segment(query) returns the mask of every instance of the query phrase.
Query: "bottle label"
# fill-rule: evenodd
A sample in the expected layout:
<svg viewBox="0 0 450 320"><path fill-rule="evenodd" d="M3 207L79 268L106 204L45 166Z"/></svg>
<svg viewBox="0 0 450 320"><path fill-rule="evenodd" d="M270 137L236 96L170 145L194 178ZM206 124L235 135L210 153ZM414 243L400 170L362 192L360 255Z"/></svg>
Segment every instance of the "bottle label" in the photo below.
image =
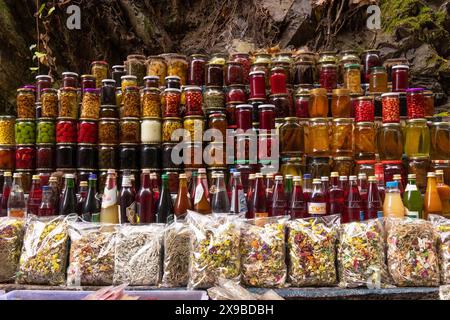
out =
<svg viewBox="0 0 450 320"><path fill-rule="evenodd" d="M201 200L204 194L204 190L202 184L198 184L195 190L194 205L197 205Z"/></svg>
<svg viewBox="0 0 450 320"><path fill-rule="evenodd" d="M309 202L308 205L308 214L313 215L325 215L326 213L326 203L319 203Z"/></svg>
<svg viewBox="0 0 450 320"><path fill-rule="evenodd" d="M418 191L417 185L408 184L405 189L405 192L410 191Z"/></svg>
<svg viewBox="0 0 450 320"><path fill-rule="evenodd" d="M102 208L107 208L116 205L117 199L117 188L115 187L111 189L109 189L105 188L105 191L102 198Z"/></svg>
<svg viewBox="0 0 450 320"><path fill-rule="evenodd" d="M136 204L134 201L132 204L125 209L126 215L127 218L129 223L134 224L138 224L139 222L139 217L136 210ZM122 223L125 223L123 220Z"/></svg>
<svg viewBox="0 0 450 320"><path fill-rule="evenodd" d="M91 216L91 222L98 223L100 222L100 213L92 213Z"/></svg>
<svg viewBox="0 0 450 320"><path fill-rule="evenodd" d="M417 219L419 218L419 212L417 211L410 211L409 209L405 208L405 215L410 218Z"/></svg>
<svg viewBox="0 0 450 320"><path fill-rule="evenodd" d="M246 213L248 211L246 198L243 190L238 190L238 194L239 208L239 213Z"/></svg>

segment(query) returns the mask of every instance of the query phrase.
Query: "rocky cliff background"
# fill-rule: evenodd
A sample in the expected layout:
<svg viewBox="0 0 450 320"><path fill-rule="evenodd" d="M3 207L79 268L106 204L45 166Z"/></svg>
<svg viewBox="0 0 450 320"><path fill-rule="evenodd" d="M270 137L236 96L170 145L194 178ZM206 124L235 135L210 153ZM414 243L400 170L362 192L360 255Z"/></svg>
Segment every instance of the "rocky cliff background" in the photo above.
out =
<svg viewBox="0 0 450 320"><path fill-rule="evenodd" d="M403 57L413 65L411 72L413 84L427 87L438 93L439 101L448 111L447 102L450 92L450 43L450 1L400 0L240 0L52 0L0 0L0 108L12 107L16 88L32 81L37 73L49 73L56 78L64 71L88 72L90 61L102 59L118 65L130 53L157 54L165 52L210 53L221 51L251 50L278 45L282 48L307 48L318 51L326 49L356 49L361 52L367 48L376 48L380 50L383 59ZM370 30L366 27L367 7L376 3L381 9L381 30ZM71 4L81 7L81 30L69 30L65 24L69 16L66 11Z"/></svg>

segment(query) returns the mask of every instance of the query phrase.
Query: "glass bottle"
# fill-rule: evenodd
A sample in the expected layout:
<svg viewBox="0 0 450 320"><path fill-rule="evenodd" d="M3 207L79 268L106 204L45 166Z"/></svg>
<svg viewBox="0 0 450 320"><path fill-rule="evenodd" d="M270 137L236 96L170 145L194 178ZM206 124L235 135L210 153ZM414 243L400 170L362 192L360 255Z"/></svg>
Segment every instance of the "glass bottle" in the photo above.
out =
<svg viewBox="0 0 450 320"><path fill-rule="evenodd" d="M292 196L293 188L293 176L291 175L286 175L285 178L284 186L285 194L285 198L288 204L290 201ZM289 214L289 212L286 213Z"/></svg>
<svg viewBox="0 0 450 320"><path fill-rule="evenodd" d="M212 211L209 199L209 192L207 180L206 170L202 168L198 170L198 175L195 190L193 205L194 211L203 214L208 214L212 213Z"/></svg>
<svg viewBox="0 0 450 320"><path fill-rule="evenodd" d="M142 170L141 183L141 187L138 194L137 202L138 214L140 219L140 223L155 223L156 219L154 206L155 206L152 189L151 188L150 171L146 169Z"/></svg>
<svg viewBox="0 0 450 320"><path fill-rule="evenodd" d="M436 173L437 189L440 198L442 209L442 215L448 217L450 214L450 186L444 183L444 171L442 170L436 170L435 173Z"/></svg>
<svg viewBox="0 0 450 320"><path fill-rule="evenodd" d="M266 199L266 189L264 183L264 179L263 174L257 173L255 176L255 186L252 195L251 203L247 218L261 218L268 217L268 211Z"/></svg>
<svg viewBox="0 0 450 320"><path fill-rule="evenodd" d="M187 177L186 174L180 174L179 177L179 187L178 192L174 206L174 213L177 218L180 218L184 216L187 212L187 210L192 210L191 200L189 197L187 181ZM194 172L192 176L194 179Z"/></svg>
<svg viewBox="0 0 450 320"><path fill-rule="evenodd" d="M254 174L249 174L248 183L248 187L246 199L248 208L249 211L251 209L253 193L254 193L255 183L256 175ZM248 218L250 214L248 210L247 212L247 216L246 217Z"/></svg>
<svg viewBox="0 0 450 320"><path fill-rule="evenodd" d="M291 199L289 203L289 212L292 219L302 218L306 218L307 216L306 209L306 205L304 197L304 194L301 183L301 177L296 175L293 179L293 183L294 183L292 195Z"/></svg>
<svg viewBox="0 0 450 320"><path fill-rule="evenodd" d="M349 189L348 177L346 176L340 176L339 179L339 187L343 190L344 194L344 199L346 199L348 195Z"/></svg>
<svg viewBox="0 0 450 320"><path fill-rule="evenodd" d="M274 187L275 182L274 178L274 174L270 174L270 173L266 175L265 188L266 186L266 203L269 216L272 216L272 202Z"/></svg>
<svg viewBox="0 0 450 320"><path fill-rule="evenodd" d="M33 175L32 178L32 184L29 195L27 203L27 214L39 215L38 214L38 212L40 204L42 200L42 193L40 179L38 175Z"/></svg>
<svg viewBox="0 0 450 320"><path fill-rule="evenodd" d="M378 187L378 188L382 202L384 202L385 194L385 189L384 172L384 168L382 163L376 163L374 168L375 170L375 175Z"/></svg>
<svg viewBox="0 0 450 320"><path fill-rule="evenodd" d="M437 188L437 183L436 174L433 172L429 172L427 175L427 186L424 201L424 219L428 219L428 214L436 214L440 215L442 212L442 206Z"/></svg>
<svg viewBox="0 0 450 320"><path fill-rule="evenodd" d="M55 208L53 207L52 196L52 190L50 186L43 186L42 189L42 200L38 209L38 213L37 215L41 217L47 216L51 216L55 215Z"/></svg>
<svg viewBox="0 0 450 320"><path fill-rule="evenodd" d="M100 223L111 223L115 224L119 223L118 193L117 189L116 172L112 169L107 170L107 176L103 194L102 199L100 215Z"/></svg>
<svg viewBox="0 0 450 320"><path fill-rule="evenodd" d="M58 179L55 177L50 177L49 181L49 185L52 191L52 204L55 211L55 213L59 212L60 201L61 195L59 188Z"/></svg>
<svg viewBox="0 0 450 320"><path fill-rule="evenodd" d="M7 213L8 217L19 218L25 218L27 213L26 212L26 204L24 195L24 191L22 187L22 173L14 173L13 180L12 184L7 203Z"/></svg>
<svg viewBox="0 0 450 320"><path fill-rule="evenodd" d="M212 211L213 213L228 214L230 211L230 204L224 179L224 174L222 173L216 173L216 185L214 194L212 198L212 204L211 202Z"/></svg>
<svg viewBox="0 0 450 320"><path fill-rule="evenodd" d="M308 202L311 196L312 192L312 179L310 174L304 174L303 179L303 193L304 201L307 202Z"/></svg>
<svg viewBox="0 0 450 320"><path fill-rule="evenodd" d="M365 173L361 173L359 174L358 175L358 190L360 194L362 200L362 204L364 208L365 207L367 202L368 188L368 183L367 176Z"/></svg>
<svg viewBox="0 0 450 320"><path fill-rule="evenodd" d="M0 216L7 216L7 205L12 185L12 173L8 171L4 172L4 181L2 190L1 205L1 212Z"/></svg>
<svg viewBox="0 0 450 320"><path fill-rule="evenodd" d="M344 213L341 220L342 223L347 223L351 222L360 221L361 213L363 212L362 201L361 197L359 193L357 182L357 176L349 176L349 184L348 191L345 202L345 206Z"/></svg>
<svg viewBox="0 0 450 320"><path fill-rule="evenodd" d="M312 217L315 217L327 215L327 206L326 195L323 189L322 188L322 184L320 179L314 179L313 182L313 190L310 198L308 201L308 215Z"/></svg>
<svg viewBox="0 0 450 320"><path fill-rule="evenodd" d="M77 199L76 212L80 217L86 200L88 189L88 182L86 181L81 181L79 187L79 191L77 195L76 194Z"/></svg>
<svg viewBox="0 0 450 320"><path fill-rule="evenodd" d="M156 223L172 223L174 220L174 209L172 200L169 189L169 178L167 174L162 174L162 186L158 204L157 208Z"/></svg>
<svg viewBox="0 0 450 320"><path fill-rule="evenodd" d="M276 176L275 179L275 184L273 189L272 206L272 216L284 216L286 213L286 211L288 203L285 192L283 184L283 176Z"/></svg>
<svg viewBox="0 0 450 320"><path fill-rule="evenodd" d="M398 182L394 181L391 181L386 184L386 191L385 198L383 206L384 217L388 217L403 218L405 214L405 210L400 193L400 191L398 188Z"/></svg>
<svg viewBox="0 0 450 320"><path fill-rule="evenodd" d="M403 197L403 196L405 189L405 188L402 181L402 176L399 174L394 174L393 177L393 181L396 181L398 184L398 188L402 197Z"/></svg>
<svg viewBox="0 0 450 320"><path fill-rule="evenodd" d="M134 224L139 223L138 214L137 214L135 198L136 200L136 194L132 187L131 179L131 175L125 172L122 177L121 189L119 197L120 207L121 223L130 223Z"/></svg>
<svg viewBox="0 0 450 320"><path fill-rule="evenodd" d="M335 172L331 172L331 186L328 193L329 203L329 211L330 215L337 215L341 216L343 214L344 206L344 193L343 189L339 186L339 173Z"/></svg>
<svg viewBox="0 0 450 320"><path fill-rule="evenodd" d="M416 184L416 174L408 174L408 183L405 190L403 197L403 201L405 208L405 216L412 218L422 218L423 204L423 199L421 194Z"/></svg>
<svg viewBox="0 0 450 320"><path fill-rule="evenodd" d="M196 182L197 184L198 171L193 171L191 177L188 188L189 190L189 195L191 206L192 209L193 205L192 206L195 196Z"/></svg>
<svg viewBox="0 0 450 320"><path fill-rule="evenodd" d="M231 202L230 213L237 215L245 215L248 209L246 197L245 197L243 185L241 179L241 172L233 172L233 178L229 180L233 181L231 189Z"/></svg>
<svg viewBox="0 0 450 320"><path fill-rule="evenodd" d="M383 205L379 191L377 181L375 176L370 176L368 180L369 182L367 194L366 216L365 217L366 220L375 219L383 216Z"/></svg>
<svg viewBox="0 0 450 320"><path fill-rule="evenodd" d="M158 179L156 173L150 173L150 184L153 195L153 203L156 204L159 202L160 195L160 191Z"/></svg>
<svg viewBox="0 0 450 320"><path fill-rule="evenodd" d="M76 204L77 202L75 190L75 179L73 174L66 174L65 176L65 180L64 191L61 204L60 205L60 209L59 214L62 215L67 215L76 213Z"/></svg>
<svg viewBox="0 0 450 320"><path fill-rule="evenodd" d="M84 203L81 211L82 219L85 221L96 222L100 222L100 217L101 205L100 201L97 197L97 176L94 174L90 174L88 180L88 188L86 197L86 201Z"/></svg>

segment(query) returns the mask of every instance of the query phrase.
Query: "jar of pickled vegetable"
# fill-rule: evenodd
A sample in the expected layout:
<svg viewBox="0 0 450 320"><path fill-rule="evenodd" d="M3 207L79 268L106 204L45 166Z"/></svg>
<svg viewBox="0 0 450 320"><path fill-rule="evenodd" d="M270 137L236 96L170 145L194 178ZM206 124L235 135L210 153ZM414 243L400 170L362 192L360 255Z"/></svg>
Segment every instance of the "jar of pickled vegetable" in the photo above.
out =
<svg viewBox="0 0 450 320"><path fill-rule="evenodd" d="M134 55L129 55L127 56L127 60L124 62L126 74L129 75L137 76L138 86L143 86L143 79L146 75L146 60L145 62L146 57L142 55L132 54Z"/></svg>
<svg viewBox="0 0 450 320"><path fill-rule="evenodd" d="M381 160L401 160L403 153L403 140L404 142L401 126L399 123L384 123L378 128L377 137L377 147L379 155Z"/></svg>
<svg viewBox="0 0 450 320"><path fill-rule="evenodd" d="M36 100L37 102L41 102L41 93L44 88L49 88L51 87L53 83L53 79L51 76L45 75L39 75L35 77L36 81Z"/></svg>
<svg viewBox="0 0 450 320"><path fill-rule="evenodd" d="M295 114L291 101L288 94L274 94L269 96L269 104L271 104L275 106L275 117L278 119L282 119L284 118Z"/></svg>
<svg viewBox="0 0 450 320"><path fill-rule="evenodd" d="M425 118L425 110L424 93L424 89L420 88L411 88L406 91L407 93L407 111L408 119Z"/></svg>
<svg viewBox="0 0 450 320"><path fill-rule="evenodd" d="M203 116L187 116L184 118L183 127L185 131L185 135L184 140L187 141L198 142L202 142L203 140L203 135L205 127L205 122Z"/></svg>
<svg viewBox="0 0 450 320"><path fill-rule="evenodd" d="M91 73L96 79L96 88L101 88L101 81L108 78L108 72L109 66L107 62L103 61L93 61L91 64Z"/></svg>
<svg viewBox="0 0 450 320"><path fill-rule="evenodd" d="M412 119L407 121L407 125L405 131L405 145L404 149L405 153L408 157L412 157L429 156L430 148L430 131L427 125L426 119Z"/></svg>
<svg viewBox="0 0 450 320"><path fill-rule="evenodd" d="M57 113L58 117L63 118L67 118L76 119L78 116L78 98L77 89L72 87L65 87L60 89L59 108ZM53 107L49 109L45 107L43 103L42 116L47 117L53 117L54 112Z"/></svg>
<svg viewBox="0 0 450 320"><path fill-rule="evenodd" d="M344 156L353 156L353 119L349 118L339 118L333 120L332 131L331 150L333 157Z"/></svg>
<svg viewBox="0 0 450 320"><path fill-rule="evenodd" d="M430 136L431 146L430 154L432 160L450 160L450 122L431 122Z"/></svg>
<svg viewBox="0 0 450 320"><path fill-rule="evenodd" d="M337 88L337 66L334 64L325 64L321 66L320 74L320 78L319 80L321 88L323 88L327 90L325 91L332 92L332 90Z"/></svg>
<svg viewBox="0 0 450 320"><path fill-rule="evenodd" d="M98 126L98 143L101 144L118 144L119 142L119 124L118 119L114 118L103 118L99 121Z"/></svg>
<svg viewBox="0 0 450 320"><path fill-rule="evenodd" d="M235 110L236 116L236 121L237 129L242 129L240 130L246 131L252 128L252 115L253 109L251 105L245 104L240 105L236 106L236 112Z"/></svg>
<svg viewBox="0 0 450 320"><path fill-rule="evenodd" d="M362 61L363 63L363 77L364 83L369 83L370 81L370 75L373 67L377 67L382 65L381 63L380 54L379 50L375 50L371 49L364 52Z"/></svg>
<svg viewBox="0 0 450 320"><path fill-rule="evenodd" d="M99 118L119 118L119 114L118 109L116 105L111 105L113 106L102 106L100 109L100 111Z"/></svg>
<svg viewBox="0 0 450 320"><path fill-rule="evenodd" d="M65 118L59 118L56 123L56 143L76 143L77 141L77 122L73 120Z"/></svg>
<svg viewBox="0 0 450 320"><path fill-rule="evenodd" d="M366 177L375 176L375 173L376 169L375 169L377 162L376 160L358 160L354 162L356 163L354 168L353 175L357 176L361 174L366 174Z"/></svg>
<svg viewBox="0 0 450 320"><path fill-rule="evenodd" d="M300 93L295 95L295 113L296 117L301 118L309 118L309 113L310 105L309 107L310 101L310 94L308 93Z"/></svg>
<svg viewBox="0 0 450 320"><path fill-rule="evenodd" d="M332 172L338 172L339 176L348 176L352 175L354 165L354 161L352 157L338 156L340 157L337 157L333 158L333 163Z"/></svg>
<svg viewBox="0 0 450 320"><path fill-rule="evenodd" d="M281 149L281 156L291 156L293 157L302 155L304 152L304 134L303 127L299 123L298 118L294 117L285 118L284 124L279 128L279 133Z"/></svg>
<svg viewBox="0 0 450 320"><path fill-rule="evenodd" d="M77 140L78 143L93 144L97 143L98 135L98 121L80 119L77 126L78 135Z"/></svg>
<svg viewBox="0 0 450 320"><path fill-rule="evenodd" d="M117 169L118 167L118 147L115 145L99 145L98 148L98 165L99 169Z"/></svg>
<svg viewBox="0 0 450 320"><path fill-rule="evenodd" d="M136 144L120 144L119 149L119 168L122 170L135 170L139 169L139 146Z"/></svg>
<svg viewBox="0 0 450 320"><path fill-rule="evenodd" d="M165 118L163 119L162 128L162 141L163 143L168 142L179 141L182 139L182 135L177 139L172 139L172 134L178 129L182 129L183 127L181 118L175 117L168 117L170 118Z"/></svg>
<svg viewBox="0 0 450 320"><path fill-rule="evenodd" d="M149 56L147 62L146 61L147 69L147 76L158 76L159 78L159 84L163 84L167 75L167 66L164 58L159 56Z"/></svg>
<svg viewBox="0 0 450 320"><path fill-rule="evenodd" d="M376 132L375 126L373 122L359 122L356 123L353 135L354 137L354 149L355 159L360 160L371 160L375 159L376 148L375 144Z"/></svg>
<svg viewBox="0 0 450 320"><path fill-rule="evenodd" d="M95 169L97 166L98 161L97 160L97 155L98 153L96 145L86 144L79 144L77 147L77 163L76 167L79 168L91 169Z"/></svg>
<svg viewBox="0 0 450 320"><path fill-rule="evenodd" d="M42 144L37 146L37 152L36 167L39 169L53 169L55 165L55 161L54 160L56 156L55 152L55 148L53 144Z"/></svg>
<svg viewBox="0 0 450 320"><path fill-rule="evenodd" d="M194 86L190 86L185 88L185 93L186 101L185 105L186 113L184 113L188 116L203 115L203 98L202 91L201 87Z"/></svg>
<svg viewBox="0 0 450 320"><path fill-rule="evenodd" d="M56 147L56 167L59 168L75 168L76 166L77 148L76 144L58 144Z"/></svg>
<svg viewBox="0 0 450 320"><path fill-rule="evenodd" d="M30 119L17 119L15 125L15 143L18 144L34 144L36 141L36 135L35 137L36 127L34 118Z"/></svg>
<svg viewBox="0 0 450 320"><path fill-rule="evenodd" d="M329 177L331 172L330 158L328 157L310 157L312 158L308 158L307 165L309 169L312 179L319 179L322 177Z"/></svg>
<svg viewBox="0 0 450 320"><path fill-rule="evenodd" d="M204 104L206 109L220 109L225 107L225 94L222 89L221 87L206 87L203 98Z"/></svg>
<svg viewBox="0 0 450 320"><path fill-rule="evenodd" d="M288 79L289 79L284 68L282 67L274 67L271 69L270 82L270 86L271 94L287 94L287 89Z"/></svg>
<svg viewBox="0 0 450 320"><path fill-rule="evenodd" d="M125 92L125 89L128 87L137 87L138 85L137 77L132 75L126 75L121 77L121 88L122 92Z"/></svg>
<svg viewBox="0 0 450 320"><path fill-rule="evenodd" d="M293 82L294 86L302 85L306 84L311 85L314 83L314 78L315 68L313 63L308 61L298 61L294 64L293 77Z"/></svg>
<svg viewBox="0 0 450 320"><path fill-rule="evenodd" d="M180 115L180 111L181 91L178 89L165 89L164 93L165 101L164 107L163 110L163 117L179 117Z"/></svg>
<svg viewBox="0 0 450 320"><path fill-rule="evenodd" d="M333 92L331 104L331 108L332 116L335 118L350 118L351 116L351 107L350 94L350 90L346 89L334 89Z"/></svg>
<svg viewBox="0 0 450 320"><path fill-rule="evenodd" d="M186 85L187 83L188 67L188 63L185 55L173 55L167 58L167 74L170 76L176 76L180 77L181 83L181 85Z"/></svg>
<svg viewBox="0 0 450 320"><path fill-rule="evenodd" d="M41 109L41 116L43 117L56 118L58 115L58 92L56 89L50 88L46 88L42 90L41 95L42 106Z"/></svg>
<svg viewBox="0 0 450 320"><path fill-rule="evenodd" d="M101 104L100 99L99 91L96 89L85 89L83 97L81 109L80 118L85 119L99 120L97 119L99 118L100 104Z"/></svg>
<svg viewBox="0 0 450 320"><path fill-rule="evenodd" d="M139 88L137 87L127 87L124 92L123 94L122 103L120 111L120 117L122 118L133 117L140 117L140 97Z"/></svg>
<svg viewBox="0 0 450 320"><path fill-rule="evenodd" d="M301 168L302 158L298 157L294 157L290 158L282 158L281 161L280 173L284 176L288 175L297 176L302 176L302 172Z"/></svg>
<svg viewBox="0 0 450 320"><path fill-rule="evenodd" d="M391 161L382 161L383 166L384 170L384 181L387 182L393 181L394 175L401 175L403 185L406 186L406 171L401 160L393 160Z"/></svg>
<svg viewBox="0 0 450 320"><path fill-rule="evenodd" d="M329 129L328 124L328 120L325 118L313 118L309 120L308 131L308 138L305 137L305 141L307 141L309 145L308 152L315 156L328 156L330 151Z"/></svg>
<svg viewBox="0 0 450 320"><path fill-rule="evenodd" d="M154 117L149 117L147 118L143 118L143 119L141 123L141 143L161 143L162 139L161 134L162 123L160 118Z"/></svg>
<svg viewBox="0 0 450 320"><path fill-rule="evenodd" d="M397 93L384 93L386 94L382 94L382 119L383 123L398 123L400 120L400 105L399 94Z"/></svg>
<svg viewBox="0 0 450 320"><path fill-rule="evenodd" d="M344 67L345 71L344 76L344 87L348 89L352 93L360 93L362 92L361 87L361 78L360 65L358 64L346 64Z"/></svg>
<svg viewBox="0 0 450 320"><path fill-rule="evenodd" d="M369 79L369 91L372 93L383 93L388 92L388 85L386 68L382 66L372 67Z"/></svg>
<svg viewBox="0 0 450 320"><path fill-rule="evenodd" d="M161 148L159 144L144 144L140 146L140 162L141 168L160 168L161 166L162 159L161 158Z"/></svg>
<svg viewBox="0 0 450 320"><path fill-rule="evenodd" d="M0 145L13 145L15 142L15 117L11 116L0 116Z"/></svg>
<svg viewBox="0 0 450 320"><path fill-rule="evenodd" d="M375 117L375 110L374 101L373 97L368 96L364 96L362 97L358 97L355 102L354 107L355 121L358 122L373 122Z"/></svg>
<svg viewBox="0 0 450 320"><path fill-rule="evenodd" d="M84 92L84 90L87 89L95 89L96 87L96 77L92 75L88 74L86 74L81 76L81 89L83 94Z"/></svg>
<svg viewBox="0 0 450 320"><path fill-rule="evenodd" d="M127 143L130 144L138 144L140 141L140 123L139 118L122 118L119 122L119 140L121 144Z"/></svg>
<svg viewBox="0 0 450 320"><path fill-rule="evenodd" d="M55 143L56 139L55 138L55 122L53 119L47 118L42 118L38 120L37 125L37 136L36 141L38 144L45 143L43 144L51 143Z"/></svg>
<svg viewBox="0 0 450 320"><path fill-rule="evenodd" d="M420 156L422 157L413 157L409 158L408 165L408 174L415 174L416 176L416 184L422 193L424 193L426 188L427 182L427 174L429 171L430 165L430 161L429 157L425 156Z"/></svg>
<svg viewBox="0 0 450 320"><path fill-rule="evenodd" d="M36 99L34 90L30 88L21 88L17 90L16 103L17 114L18 118L33 118L36 116L35 103Z"/></svg>
<svg viewBox="0 0 450 320"><path fill-rule="evenodd" d="M310 117L315 118L317 117L324 118L328 116L328 102L327 93L326 89L322 88L318 88L310 90L310 99L309 108L308 112Z"/></svg>
<svg viewBox="0 0 450 320"><path fill-rule="evenodd" d="M250 98L266 99L266 76L264 71L252 71L254 72L250 72L249 76L250 88Z"/></svg>
<svg viewBox="0 0 450 320"><path fill-rule="evenodd" d="M0 170L8 170L13 171L15 167L15 148L11 146L0 145Z"/></svg>
<svg viewBox="0 0 450 320"><path fill-rule="evenodd" d="M409 66L405 65L396 65L392 67L392 91L395 92L402 92L406 91L409 87Z"/></svg>
<svg viewBox="0 0 450 320"><path fill-rule="evenodd" d="M444 183L448 185L450 185L450 160L432 160L431 163L430 171L435 171L440 170L444 171Z"/></svg>
<svg viewBox="0 0 450 320"><path fill-rule="evenodd" d="M141 113L142 117L160 117L161 115L161 105L160 90L156 88L145 88L143 91L141 109Z"/></svg>

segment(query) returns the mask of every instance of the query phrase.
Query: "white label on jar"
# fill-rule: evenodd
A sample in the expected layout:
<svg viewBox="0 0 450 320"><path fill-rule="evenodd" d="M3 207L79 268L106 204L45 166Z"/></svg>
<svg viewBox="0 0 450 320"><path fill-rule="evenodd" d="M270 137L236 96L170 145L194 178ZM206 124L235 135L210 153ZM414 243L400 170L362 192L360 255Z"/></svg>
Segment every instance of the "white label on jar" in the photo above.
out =
<svg viewBox="0 0 450 320"><path fill-rule="evenodd" d="M325 215L326 213L326 203L319 203L309 202L308 205L308 214L313 215Z"/></svg>

